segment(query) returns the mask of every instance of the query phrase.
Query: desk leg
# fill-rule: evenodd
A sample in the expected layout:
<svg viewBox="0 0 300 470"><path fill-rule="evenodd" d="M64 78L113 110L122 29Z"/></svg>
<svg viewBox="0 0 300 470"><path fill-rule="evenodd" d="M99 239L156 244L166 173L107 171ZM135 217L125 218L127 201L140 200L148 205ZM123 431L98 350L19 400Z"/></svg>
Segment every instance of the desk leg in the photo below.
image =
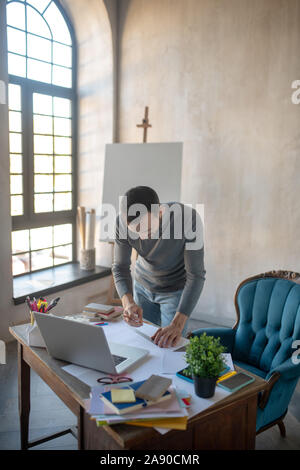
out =
<svg viewBox="0 0 300 470"><path fill-rule="evenodd" d="M78 450L84 450L84 417L85 411L83 407L81 406L80 405L79 412L77 419L77 436L78 446Z"/></svg>
<svg viewBox="0 0 300 470"><path fill-rule="evenodd" d="M30 406L30 368L28 364L24 361L23 356L23 346L18 341L18 393L19 405L20 427L21 449L24 450L28 449L29 420Z"/></svg>

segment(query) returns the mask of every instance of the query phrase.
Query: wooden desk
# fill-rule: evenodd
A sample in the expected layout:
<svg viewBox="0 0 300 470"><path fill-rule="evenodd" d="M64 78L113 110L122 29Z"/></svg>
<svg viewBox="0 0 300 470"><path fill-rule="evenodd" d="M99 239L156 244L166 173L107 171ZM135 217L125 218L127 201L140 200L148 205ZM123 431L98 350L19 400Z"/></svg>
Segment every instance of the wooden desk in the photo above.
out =
<svg viewBox="0 0 300 470"><path fill-rule="evenodd" d="M255 381L246 387L231 395L189 420L187 431L177 431L173 430L164 435L159 434L155 429L119 424L97 428L95 421L90 419L84 408L84 399L89 397L90 387L66 372L61 367L67 363L51 358L45 349L30 347L27 343L24 335L25 325L10 327L10 332L18 342L18 371L19 405L21 440L21 449L27 449L35 443L28 443L28 435L30 404L30 367L34 370L49 386L77 417L77 429L78 449L114 450L165 450L240 449L255 449L257 397L259 392L266 388L266 382L261 378L255 375ZM47 437L38 442L44 442Z"/></svg>

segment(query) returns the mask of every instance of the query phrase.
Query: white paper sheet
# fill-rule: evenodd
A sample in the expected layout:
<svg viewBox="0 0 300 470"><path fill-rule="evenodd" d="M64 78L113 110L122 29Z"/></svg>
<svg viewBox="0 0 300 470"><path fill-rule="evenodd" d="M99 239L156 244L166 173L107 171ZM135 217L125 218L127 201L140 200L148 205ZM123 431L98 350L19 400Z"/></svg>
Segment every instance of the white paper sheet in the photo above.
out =
<svg viewBox="0 0 300 470"><path fill-rule="evenodd" d="M230 369L230 370L234 371L235 370L234 367L231 355L230 353L224 353L223 355L223 359L225 363Z"/></svg>
<svg viewBox="0 0 300 470"><path fill-rule="evenodd" d="M140 327L137 327L127 326L131 329L136 333L142 336L146 339L152 343L151 337L153 336L158 329L156 326L145 323ZM189 341L185 338L182 337L179 341L177 345L173 347L168 347L167 350L170 351L175 351L186 345ZM158 348L159 346L154 345Z"/></svg>
<svg viewBox="0 0 300 470"><path fill-rule="evenodd" d="M180 370L184 369L186 367L185 354L184 352L171 351L167 350L163 350L162 355L161 373L166 374L175 374Z"/></svg>

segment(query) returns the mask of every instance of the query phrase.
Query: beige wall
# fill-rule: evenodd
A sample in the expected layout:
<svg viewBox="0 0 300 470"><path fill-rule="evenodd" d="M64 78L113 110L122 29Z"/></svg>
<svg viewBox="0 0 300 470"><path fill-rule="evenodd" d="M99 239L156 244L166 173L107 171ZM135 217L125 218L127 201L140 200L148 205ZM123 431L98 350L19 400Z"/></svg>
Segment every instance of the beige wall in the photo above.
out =
<svg viewBox="0 0 300 470"><path fill-rule="evenodd" d="M300 0L122 0L120 15L120 55L118 133L120 142L141 141L141 131L134 126L141 118L145 104L150 106L150 117L153 127L149 132L149 142L184 141L183 200L187 203L205 203L205 240L207 279L204 290L194 315L219 320L230 325L234 316L233 297L237 284L248 276L274 268L300 270L300 216L299 193L300 165L300 107L291 103L291 82L300 77Z"/></svg>

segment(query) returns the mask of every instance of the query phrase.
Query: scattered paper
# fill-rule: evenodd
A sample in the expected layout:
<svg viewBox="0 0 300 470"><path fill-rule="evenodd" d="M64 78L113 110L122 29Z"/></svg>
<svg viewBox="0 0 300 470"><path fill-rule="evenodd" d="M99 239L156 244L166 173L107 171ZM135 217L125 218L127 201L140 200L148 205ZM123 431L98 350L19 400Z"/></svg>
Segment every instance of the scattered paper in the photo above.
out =
<svg viewBox="0 0 300 470"><path fill-rule="evenodd" d="M151 337L155 334L159 327L145 323L140 327L133 327L128 325L128 327L134 330L134 332L142 336L153 344L157 347L160 347L156 345L155 345L151 339ZM169 351L176 351L190 342L187 339L182 337L179 341L177 345L173 347L164 348L162 349L166 349Z"/></svg>
<svg viewBox="0 0 300 470"><path fill-rule="evenodd" d="M164 374L175 374L186 367L185 354L186 353L182 352L171 351L167 349L164 349L162 355L162 359L161 372Z"/></svg>
<svg viewBox="0 0 300 470"><path fill-rule="evenodd" d="M234 371L235 370L234 367L231 354L229 353L224 353L223 356L223 360L226 365L230 368L230 370Z"/></svg>

